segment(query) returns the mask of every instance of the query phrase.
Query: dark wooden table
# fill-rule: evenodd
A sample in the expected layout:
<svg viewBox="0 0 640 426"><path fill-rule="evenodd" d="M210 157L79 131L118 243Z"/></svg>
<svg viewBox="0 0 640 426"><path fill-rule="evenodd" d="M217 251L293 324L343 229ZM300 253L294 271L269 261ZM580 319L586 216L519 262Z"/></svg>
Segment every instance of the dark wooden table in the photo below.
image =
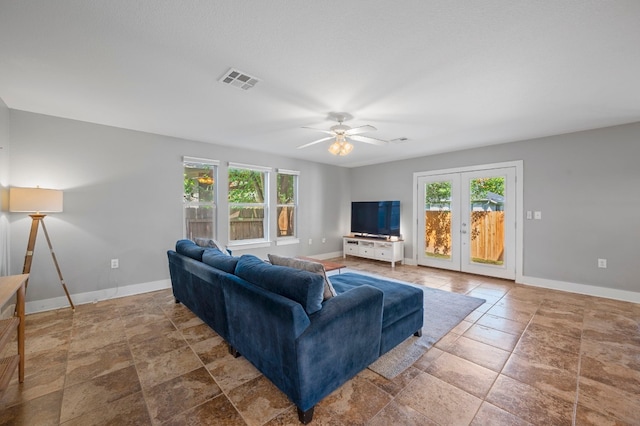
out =
<svg viewBox="0 0 640 426"><path fill-rule="evenodd" d="M336 262L335 262L308 257L302 256L297 256L298 259L300 259L314 262L322 264L327 272L329 271L338 270L340 273L340 269L347 267L346 266L346 265Z"/></svg>

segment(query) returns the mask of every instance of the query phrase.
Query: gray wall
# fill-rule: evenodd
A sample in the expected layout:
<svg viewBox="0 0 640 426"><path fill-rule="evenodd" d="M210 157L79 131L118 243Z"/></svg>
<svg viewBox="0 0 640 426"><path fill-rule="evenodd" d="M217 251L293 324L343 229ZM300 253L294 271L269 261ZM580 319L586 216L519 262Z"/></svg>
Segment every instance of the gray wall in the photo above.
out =
<svg viewBox="0 0 640 426"><path fill-rule="evenodd" d="M408 240L404 257L413 257L412 194L413 172L417 172L517 160L524 161L524 210L542 210L543 221L520 221L524 227L524 276L640 292L640 262L636 262L640 232L636 213L640 210L640 166L640 123L468 150L352 169L339 168L283 157L12 110L0 103L0 185L50 187L64 189L64 213L48 215L46 223L69 290L73 294L109 289L115 297L120 286L168 279L165 253L182 235L182 155L221 160L223 173L226 161L300 170L300 244L247 251L263 257L270 252L286 255L335 253L341 250L341 237L348 229L350 200L400 199L403 206L401 230ZM0 262L10 254L10 273L20 273L31 220L25 214L0 212ZM38 238L27 301L64 296L43 236ZM226 237L226 216L220 214L219 236ZM608 269L597 269L596 258L608 258ZM108 264L110 258L120 258L120 269L112 270ZM224 198L219 204L219 212L226 212ZM9 231L1 226L10 219Z"/></svg>
<svg viewBox="0 0 640 426"><path fill-rule="evenodd" d="M69 291L73 294L109 289L117 296L117 287L169 279L166 252L182 235L182 155L220 160L223 176L228 161L296 170L300 171L300 201L299 232L301 244L250 250L253 254L264 256L268 253L308 255L340 251L342 246L341 235L346 226L350 196L348 188L342 192L333 190L348 180L349 170L262 153L185 140L13 110L10 110L10 185L51 187L64 190L64 213L47 215L46 224ZM38 236L27 298L27 302L64 296L43 235ZM11 273L21 272L31 219L24 214L11 212ZM223 199L219 203L221 223L218 227L221 238L227 234L226 219L227 202ZM111 270L110 258L119 258L121 268ZM327 238L326 244L320 243L323 237Z"/></svg>
<svg viewBox="0 0 640 426"><path fill-rule="evenodd" d="M9 152L10 148L9 141L9 110L3 100L0 98L0 276L5 276L9 274L9 232L8 201L9 173Z"/></svg>
<svg viewBox="0 0 640 426"><path fill-rule="evenodd" d="M640 123L626 125L493 146L352 169L351 190L353 200L382 199L400 199L403 205L401 231L407 240L404 257L412 258L414 251L411 240L415 231L412 221L413 195L412 191L413 173L506 161L524 160L524 210L540 210L543 214L541 221L520 220L524 227L523 244L524 259L523 272L525 276L636 292L640 292L640 264L638 260L640 235L640 223L638 219L640 208ZM597 269L597 258L608 258L608 269Z"/></svg>

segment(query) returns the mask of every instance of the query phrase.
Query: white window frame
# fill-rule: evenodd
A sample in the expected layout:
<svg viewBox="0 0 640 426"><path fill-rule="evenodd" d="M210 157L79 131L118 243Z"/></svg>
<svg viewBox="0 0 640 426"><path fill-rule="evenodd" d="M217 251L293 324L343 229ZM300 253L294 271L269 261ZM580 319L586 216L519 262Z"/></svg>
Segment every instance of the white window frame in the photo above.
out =
<svg viewBox="0 0 640 426"><path fill-rule="evenodd" d="M229 238L228 246L231 248L244 249L266 247L271 246L270 233L270 178L274 168L240 163L228 162L227 177L228 179L230 169L240 169L254 171L264 173L264 200L262 204L254 203L232 203L227 200L228 205L227 210L227 223ZM231 209L235 207L254 207L261 206L264 210L264 215L263 228L264 238L249 239L241 240L231 240Z"/></svg>
<svg viewBox="0 0 640 426"><path fill-rule="evenodd" d="M184 199L184 187L183 190L183 210L182 214L183 218L182 223L183 232L182 233L185 238L190 238L187 234L186 217L186 209L189 207L204 207L209 206L213 209L212 226L213 234L212 238L216 239L218 236L217 224L218 212L217 208L218 188L218 173L220 162L216 160L195 157L183 156L182 161L183 179L184 181L184 170L188 164L212 166L213 190L214 196L211 202L193 201L188 201Z"/></svg>
<svg viewBox="0 0 640 426"><path fill-rule="evenodd" d="M298 228L299 206L298 199L299 201L299 179L300 173L299 171L283 169L276 169L276 216L279 207L288 207L290 206L294 208L294 231L292 236L277 236L276 241L276 245L299 244ZM277 174L290 175L296 176L294 184L294 199L292 204L280 204L277 199L278 183ZM278 232L277 224L276 226L276 232Z"/></svg>

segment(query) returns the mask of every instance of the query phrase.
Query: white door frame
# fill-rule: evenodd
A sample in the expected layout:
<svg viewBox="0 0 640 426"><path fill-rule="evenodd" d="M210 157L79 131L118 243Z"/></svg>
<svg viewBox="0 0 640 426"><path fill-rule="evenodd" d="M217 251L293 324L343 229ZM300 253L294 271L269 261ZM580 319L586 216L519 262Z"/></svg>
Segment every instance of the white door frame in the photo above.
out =
<svg viewBox="0 0 640 426"><path fill-rule="evenodd" d="M423 177L445 174L471 172L497 168L514 167L516 174L515 231L515 278L516 282L522 282L523 274L523 226L522 222L523 216L523 160L486 164L455 168L427 171L413 173L413 215L412 222L414 226L414 231L412 237L413 249L412 264L417 265L418 252L417 248L418 240L418 218L419 210L424 207L419 198L418 178Z"/></svg>

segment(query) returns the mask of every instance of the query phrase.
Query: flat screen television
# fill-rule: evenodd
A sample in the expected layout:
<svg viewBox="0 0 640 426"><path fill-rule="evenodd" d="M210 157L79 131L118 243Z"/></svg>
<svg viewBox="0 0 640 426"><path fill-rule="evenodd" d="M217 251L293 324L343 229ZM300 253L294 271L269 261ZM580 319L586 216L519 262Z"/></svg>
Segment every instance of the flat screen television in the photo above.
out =
<svg viewBox="0 0 640 426"><path fill-rule="evenodd" d="M351 209L351 233L366 236L400 236L400 201L368 201L366 202L352 202Z"/></svg>

